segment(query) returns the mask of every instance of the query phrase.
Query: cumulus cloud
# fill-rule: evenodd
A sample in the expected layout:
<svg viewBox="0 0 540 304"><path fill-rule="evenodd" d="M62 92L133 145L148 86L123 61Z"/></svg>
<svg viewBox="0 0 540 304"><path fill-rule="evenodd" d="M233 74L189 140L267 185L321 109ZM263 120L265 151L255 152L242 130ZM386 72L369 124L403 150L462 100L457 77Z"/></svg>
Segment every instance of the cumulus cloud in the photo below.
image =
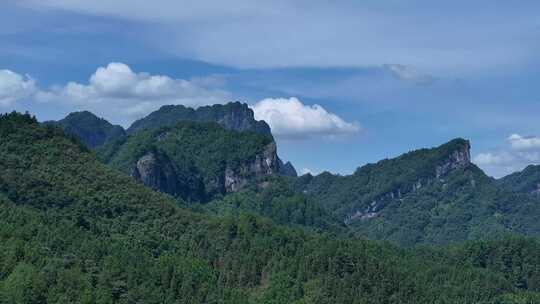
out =
<svg viewBox="0 0 540 304"><path fill-rule="evenodd" d="M290 138L303 139L318 136L332 137L357 133L361 130L358 123L354 122L347 122L335 114L329 112L320 105L306 105L296 98L292 97L290 98L269 98L261 100L252 106L256 119L266 121L270 126L274 135L285 138Z"/></svg>
<svg viewBox="0 0 540 304"><path fill-rule="evenodd" d="M4 107L9 106L18 101L28 98L33 95L36 91L35 81L28 76L23 76L9 70L0 70L0 107Z"/></svg>
<svg viewBox="0 0 540 304"><path fill-rule="evenodd" d="M45 91L41 91L36 94L36 99L41 102L55 103L59 102L76 108L90 110L117 123L126 124L153 111L163 105L172 104L181 104L193 107L210 104L223 103L231 98L226 91L207 88L187 80L173 78L161 75L152 75L142 72L138 73L133 71L128 65L121 63L111 63L104 67L99 67L93 75L91 75L87 84L83 84L75 82L70 82L63 86L55 87Z"/></svg>
<svg viewBox="0 0 540 304"><path fill-rule="evenodd" d="M540 164L540 137L530 136L524 136L517 134L513 134L506 138L506 143L504 147L496 151L486 152L480 153L473 158L473 162L474 162L485 170L490 174L496 177L500 177L520 170L531 164Z"/></svg>
<svg viewBox="0 0 540 304"><path fill-rule="evenodd" d="M136 119L142 117L164 105L179 104L194 107L211 104L224 103L232 99L229 93L219 88L223 83L223 79L213 76L188 80L172 78L164 75L152 75L147 73L134 71L124 63L113 62L96 70L89 78L87 83L72 82L44 89L37 86L32 78L5 70L0 70L0 106L11 106L15 102L25 98L34 103L43 107L60 107L65 112L80 110L88 110L114 123L127 126ZM346 121L337 115L328 111L319 105L306 105L296 98L266 98L251 106L257 120L264 120L271 126L274 136L286 139L304 139L316 137L336 137L358 133L361 129L358 123Z"/></svg>

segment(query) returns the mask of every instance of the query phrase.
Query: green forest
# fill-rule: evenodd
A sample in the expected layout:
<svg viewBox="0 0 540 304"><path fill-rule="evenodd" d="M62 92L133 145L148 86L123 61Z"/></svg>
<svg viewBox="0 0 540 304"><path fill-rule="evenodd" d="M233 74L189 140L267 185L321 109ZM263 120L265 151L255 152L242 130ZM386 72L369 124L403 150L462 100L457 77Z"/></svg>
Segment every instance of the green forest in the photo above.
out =
<svg viewBox="0 0 540 304"><path fill-rule="evenodd" d="M314 181L277 176L255 181L244 189L204 203L189 201L152 190L137 182L124 171L103 163L103 156L90 149L74 136L66 136L60 127L40 124L29 114L10 113L0 116L0 303L352 303L540 303L540 242L534 238L537 232L533 222L534 198L515 189L492 198L500 189L473 168L460 168L449 174L444 183L437 181L425 185L426 192L414 192L397 207L389 203L387 212L397 209L404 222L393 220L389 215L367 224L373 235L361 229L364 222L349 225L314 193L339 196L348 194L322 189L330 182L319 182L316 190L304 192L306 187L315 187ZM260 144L238 144L241 150L223 146L216 153L224 152L225 158L212 158L212 150L222 142L204 142L215 133L226 132L211 124L188 124L172 127L194 141L189 145L170 149L193 149L204 152L196 155L194 166L206 174L215 172L214 164L237 160L257 150ZM418 226L416 232L442 231L424 224L436 225L434 212L448 212L446 218L458 218L454 224L442 224L444 234L428 234L422 239L412 234L405 247L397 246L406 232L398 230ZM110 145L107 162L116 163L119 169L131 155L148 146L134 143L120 151ZM489 202L484 205L462 208L479 217L463 220L453 205ZM149 133L171 130L166 127L133 134L122 141L144 142ZM246 132L249 142L267 144L268 137ZM388 191L389 182L377 182L375 188L366 195ZM505 207L502 202L515 197L524 199L520 207ZM448 206L429 208L437 194ZM395 184L408 184L409 174L401 174ZM366 169L360 169L353 178L364 178ZM469 187L482 190L472 194L465 191ZM420 178L430 178L429 173L421 173ZM170 155L181 155L186 152L173 151ZM414 164L424 158L410 158ZM392 164L392 170L406 170ZM341 179L324 175L316 178ZM209 133L210 137L189 135ZM238 136L226 140L240 140L245 137ZM517 222L526 213L524 220L532 222ZM341 197L330 203L339 204ZM424 210L416 214L414 208Z"/></svg>

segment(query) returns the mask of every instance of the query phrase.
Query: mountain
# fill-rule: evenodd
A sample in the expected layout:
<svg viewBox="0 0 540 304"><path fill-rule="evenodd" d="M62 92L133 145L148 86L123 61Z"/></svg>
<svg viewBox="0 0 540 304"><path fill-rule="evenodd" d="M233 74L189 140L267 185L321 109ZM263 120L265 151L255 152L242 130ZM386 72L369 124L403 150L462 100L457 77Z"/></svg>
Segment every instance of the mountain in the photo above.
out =
<svg viewBox="0 0 540 304"><path fill-rule="evenodd" d="M281 163L278 158L275 143L270 136L252 132L239 132L226 129L216 123L206 123L183 121L173 125L141 130L100 150L100 154L104 162L132 176L146 185L157 190L192 201L207 201L225 194L238 191L248 184L266 176L278 174Z"/></svg>
<svg viewBox="0 0 540 304"><path fill-rule="evenodd" d="M232 102L224 105L218 104L210 106L205 106L195 109L179 105L167 105L141 119L136 121L128 128L127 132L131 134L144 129L153 129L165 126L175 125L176 123L185 121L200 122L215 122L227 129L241 132L246 131L250 131L264 135L271 136L270 128L266 122L255 120L253 111L245 104L238 102Z"/></svg>
<svg viewBox="0 0 540 304"><path fill-rule="evenodd" d="M242 189L248 184L269 175L297 176L296 171L290 162L284 164L278 156L276 145L267 124L263 121L255 121L253 111L245 104L236 102L223 105L206 106L195 109L180 106L165 106L134 123L128 130L129 135L100 149L99 153L103 161L128 174L149 187L190 201L205 202Z"/></svg>
<svg viewBox="0 0 540 304"><path fill-rule="evenodd" d="M282 175L292 177L297 177L298 175L296 170L292 164L292 163L288 161L289 162L284 163L280 160L282 159L278 159L279 165L279 173Z"/></svg>
<svg viewBox="0 0 540 304"><path fill-rule="evenodd" d="M383 243L311 233L280 226L257 216L242 214L222 217L192 212L183 208L174 200L137 183L130 177L101 163L95 155L68 137L57 127L40 125L33 117L14 113L0 116L0 300L5 303L298 303L535 303L540 297L538 242L525 239L502 239L437 250L426 248L416 250L402 249Z"/></svg>
<svg viewBox="0 0 540 304"><path fill-rule="evenodd" d="M87 111L83 111L81 112L75 112L71 113L63 119L58 121L48 121L44 124L49 124L56 125L62 128L65 132L74 136L81 140L85 145L92 149L95 149L105 144L113 141L126 135L125 131L121 126L113 125L104 119L98 117L92 113Z"/></svg>
<svg viewBox="0 0 540 304"><path fill-rule="evenodd" d="M524 170L506 176L502 178L498 181L500 186L512 191L535 194L540 193L540 165L529 165Z"/></svg>
<svg viewBox="0 0 540 304"><path fill-rule="evenodd" d="M57 122L48 122L44 124L57 125L92 149L97 149L99 154L104 161L129 174L142 183L156 190L191 201L207 201L230 192L235 192L242 188L252 180L267 175L277 174L293 177L297 176L296 171L290 161L284 164L277 155L277 149L269 128L265 122L255 120L253 112L247 105L236 102L223 105L208 106L195 109L179 106L165 106L133 124L126 133L121 126L115 126L87 111L71 113L65 118ZM163 139L166 134L172 135Z"/></svg>
<svg viewBox="0 0 540 304"><path fill-rule="evenodd" d="M517 194L501 188L494 179L487 176L480 169L470 162L469 142L462 139L456 139L436 148L413 151L398 157L363 166L350 176L341 176L324 173L315 177L308 175L299 178L296 182L297 189L344 221L352 230L365 237L391 241L402 245L429 244L446 244L454 242L512 233L540 237L540 224L533 219L540 217L540 200L526 195Z"/></svg>
<svg viewBox="0 0 540 304"><path fill-rule="evenodd" d="M423 149L407 153L397 158L383 160L375 164L369 164L358 169L354 174L347 176L334 175L326 172L314 177L309 174L302 177L297 182L299 190L317 198L330 208L336 210L336 214L340 215L344 221L349 223L364 217L383 207L384 201L399 198L436 180L442 179L452 170L471 167L469 151L470 145L468 141L461 139L457 139L435 149Z"/></svg>

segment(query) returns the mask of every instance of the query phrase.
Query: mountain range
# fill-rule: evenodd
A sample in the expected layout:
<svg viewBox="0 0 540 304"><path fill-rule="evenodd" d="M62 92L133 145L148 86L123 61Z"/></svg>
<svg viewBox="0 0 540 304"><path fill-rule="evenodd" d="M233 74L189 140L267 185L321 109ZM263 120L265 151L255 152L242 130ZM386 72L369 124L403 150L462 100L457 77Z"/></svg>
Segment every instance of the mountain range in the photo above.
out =
<svg viewBox="0 0 540 304"><path fill-rule="evenodd" d="M127 131L87 112L72 113L60 121L39 123L29 115L13 113L0 116L0 199L2 214L0 269L0 303L536 303L540 301L540 223L539 166L533 166L498 180L488 176L470 161L470 141L458 138L437 147L412 151L395 158L363 166L350 175L322 174L297 176L292 164L280 161L275 141L266 122L254 120L253 112L245 104L234 103L191 109L181 106L166 106L135 122Z"/></svg>
<svg viewBox="0 0 540 304"><path fill-rule="evenodd" d="M491 178L471 162L469 141L459 138L434 148L411 151L400 156L360 167L353 174L345 176L325 172L315 176L308 174L298 177L291 163L284 165L277 154L277 148L269 127L264 121L255 121L252 110L245 104L236 102L223 105L209 106L193 109L182 106L165 106L134 123L126 132L116 132L98 147L90 139L99 137L88 132L77 134L71 130L90 130L89 121L93 122L96 131L118 128L86 111L78 120L77 112L56 123L67 132L80 137L82 142L95 150L102 162L129 175L151 188L214 211L232 212L236 209L268 215L278 214L280 210L288 210L288 214L294 213L290 208L303 210L304 216L292 222L308 222L311 228L337 227L364 238L390 241L400 245L441 244L492 237L509 233L535 237L540 236L540 224L534 219L540 217L540 196L536 194L540 180L540 168L531 166L522 171L498 180ZM270 187L275 195L266 195L273 199L281 194L297 203L287 207L262 197L263 187ZM318 211L305 213L304 204ZM258 202L266 202L263 207L255 208ZM249 197L258 197L255 202ZM288 223L281 218L280 223Z"/></svg>

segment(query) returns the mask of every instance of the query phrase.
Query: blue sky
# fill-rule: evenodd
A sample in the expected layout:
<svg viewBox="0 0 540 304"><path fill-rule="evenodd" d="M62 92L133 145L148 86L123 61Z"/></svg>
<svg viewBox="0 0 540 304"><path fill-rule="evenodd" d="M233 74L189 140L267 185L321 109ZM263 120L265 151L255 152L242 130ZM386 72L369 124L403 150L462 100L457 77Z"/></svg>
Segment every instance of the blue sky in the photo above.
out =
<svg viewBox="0 0 540 304"><path fill-rule="evenodd" d="M6 0L0 6L0 112L15 110L33 112L41 120L58 119L75 110L87 109L124 126L164 104L173 103L195 106L239 99L252 105L258 117L268 120L276 134L280 155L294 164L299 171L350 173L363 164L398 155L413 149L439 145L455 137L471 139L473 160L491 175L499 177L540 161L540 22L538 1L397 1L228 1L221 4L214 1L132 0L103 1L67 0Z"/></svg>

